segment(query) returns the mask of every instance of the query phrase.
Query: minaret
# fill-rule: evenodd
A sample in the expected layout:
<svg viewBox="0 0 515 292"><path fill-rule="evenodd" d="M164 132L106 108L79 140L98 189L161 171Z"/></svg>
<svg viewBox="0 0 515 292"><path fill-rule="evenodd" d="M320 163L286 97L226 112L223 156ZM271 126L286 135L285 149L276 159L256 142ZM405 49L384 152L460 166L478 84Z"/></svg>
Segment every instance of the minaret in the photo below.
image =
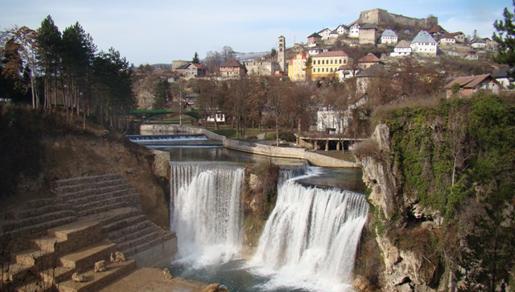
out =
<svg viewBox="0 0 515 292"><path fill-rule="evenodd" d="M281 71L286 72L287 68L286 69L285 58L285 52L286 46L285 41L285 37L281 35L280 37L279 35L278 49L277 58L277 62L279 65Z"/></svg>

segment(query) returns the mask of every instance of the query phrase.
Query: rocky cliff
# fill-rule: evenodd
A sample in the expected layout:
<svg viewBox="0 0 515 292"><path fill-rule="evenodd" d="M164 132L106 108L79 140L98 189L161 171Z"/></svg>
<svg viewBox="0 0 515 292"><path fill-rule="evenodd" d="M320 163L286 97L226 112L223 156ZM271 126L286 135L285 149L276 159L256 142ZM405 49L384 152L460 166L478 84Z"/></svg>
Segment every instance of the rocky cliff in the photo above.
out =
<svg viewBox="0 0 515 292"><path fill-rule="evenodd" d="M356 149L356 154L363 168L363 180L369 189L368 200L374 206L367 228L370 232L368 238L374 238L378 248L378 253L370 248L365 252L358 253L356 288L369 291L374 285L362 283L367 280L384 291L458 291L485 290L508 291L513 277L514 208L513 204L513 148L515 140L512 131L514 123L512 102L495 97L478 97L471 100L445 101L435 108L405 108L390 112L376 128L371 138ZM375 267L375 274L365 273L359 264L374 256L380 258L380 267ZM368 246L372 244L365 235L362 246Z"/></svg>

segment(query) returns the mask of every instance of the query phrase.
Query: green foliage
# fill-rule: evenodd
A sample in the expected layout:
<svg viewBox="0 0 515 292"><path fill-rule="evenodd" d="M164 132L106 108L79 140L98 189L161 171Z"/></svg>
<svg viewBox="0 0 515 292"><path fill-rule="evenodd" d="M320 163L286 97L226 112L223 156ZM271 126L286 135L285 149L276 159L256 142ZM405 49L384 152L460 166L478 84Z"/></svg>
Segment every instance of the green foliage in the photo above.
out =
<svg viewBox="0 0 515 292"><path fill-rule="evenodd" d="M164 107L166 103L171 92L170 87L167 81L168 80L159 79L155 85L154 90L155 99L154 101L153 108L160 108Z"/></svg>
<svg viewBox="0 0 515 292"><path fill-rule="evenodd" d="M199 57L197 52L196 51L192 60L192 63L195 64L199 64L200 62Z"/></svg>
<svg viewBox="0 0 515 292"><path fill-rule="evenodd" d="M397 110L391 113L387 123L390 127L393 147L393 157L398 163L402 176L401 180L404 193L420 201L423 205L431 207L450 217L459 206L461 202L471 194L472 182L483 183L495 177L501 177L512 166L505 161L513 161L512 150L514 146L513 121L513 107L494 96L479 96L469 100L456 100L446 101L434 108L406 108ZM455 160L465 159L464 165L455 167ZM459 140L458 132L463 132L467 140L463 141ZM454 186L451 182L453 171L457 173ZM464 153L468 153L468 157L463 158ZM466 123L461 123L462 118Z"/></svg>
<svg viewBox="0 0 515 292"><path fill-rule="evenodd" d="M198 120L202 117L201 116L197 109L193 109L187 112L184 113L187 115L188 115L194 119Z"/></svg>
<svg viewBox="0 0 515 292"><path fill-rule="evenodd" d="M225 128L223 129L219 129L213 130L214 133L225 136L225 137L232 138L236 137L237 133L236 129L230 128Z"/></svg>
<svg viewBox="0 0 515 292"><path fill-rule="evenodd" d="M498 32L493 34L493 40L497 42L498 46L498 50L497 54L495 58L498 63L508 64L511 68L515 63L515 51L514 53L515 41L514 37L515 35L515 28L512 22L514 17L515 11L511 12L505 7L503 14L504 20L495 20L494 26ZM515 1L513 1L513 6L515 6Z"/></svg>

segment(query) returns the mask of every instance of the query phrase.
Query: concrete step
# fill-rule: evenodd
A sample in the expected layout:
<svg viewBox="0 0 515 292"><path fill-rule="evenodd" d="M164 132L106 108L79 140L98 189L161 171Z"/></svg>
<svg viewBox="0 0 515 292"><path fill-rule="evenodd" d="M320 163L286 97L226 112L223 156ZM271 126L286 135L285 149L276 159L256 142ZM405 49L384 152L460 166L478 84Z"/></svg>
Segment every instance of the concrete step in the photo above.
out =
<svg viewBox="0 0 515 292"><path fill-rule="evenodd" d="M134 239L125 241L118 244L118 248L122 251L124 252L129 249L133 247L136 247L155 240L162 240L162 231L158 230L155 230L142 236Z"/></svg>
<svg viewBox="0 0 515 292"><path fill-rule="evenodd" d="M37 216L25 218L26 219L11 220L13 221L5 222L2 226L2 231L7 232L17 229L25 227L39 224L42 222L47 222L67 217L73 216L76 214L70 210L60 210L54 212L42 214Z"/></svg>
<svg viewBox="0 0 515 292"><path fill-rule="evenodd" d="M121 263L109 263L107 271L95 273L93 270L89 270L83 274L89 280L86 282L78 283L70 280L60 283L58 288L60 292L74 292L93 291L97 291L131 272L136 269L136 264L134 260L128 260Z"/></svg>
<svg viewBox="0 0 515 292"><path fill-rule="evenodd" d="M64 281L70 279L72 275L75 271L75 270L76 269L59 266L59 267L52 268L45 270L41 271L39 274L41 278L46 284L50 284L50 285L59 283Z"/></svg>
<svg viewBox="0 0 515 292"><path fill-rule="evenodd" d="M17 253L15 256L16 263L20 265L34 267L45 267L47 268L54 267L56 264L54 253L50 251L44 251L37 249L32 249Z"/></svg>
<svg viewBox="0 0 515 292"><path fill-rule="evenodd" d="M48 213L51 213L68 209L68 205L64 202L62 198L59 198L54 200L55 201L51 204L45 205L41 205L34 207L29 207L23 208L17 211L16 214L16 218L18 219L22 219L30 217L33 217Z"/></svg>
<svg viewBox="0 0 515 292"><path fill-rule="evenodd" d="M134 207L139 206L139 195L135 194L131 194L124 197L115 198L104 201L97 202L93 202L85 206L81 206L78 215L82 217L94 214L102 213L107 211L112 210L119 208L130 207Z"/></svg>
<svg viewBox="0 0 515 292"><path fill-rule="evenodd" d="M61 187L57 187L55 190L58 195L77 192L83 190L94 189L106 187L123 184L125 184L128 182L123 178L119 177L113 179L107 180L95 181L84 183L77 184L73 185L69 185Z"/></svg>
<svg viewBox="0 0 515 292"><path fill-rule="evenodd" d="M65 179L61 179L56 181L56 186L59 187L69 186L79 184L94 182L102 181L106 180L110 180L122 177L118 174L114 173L110 173L108 174L97 175L91 176L86 176L76 177Z"/></svg>
<svg viewBox="0 0 515 292"><path fill-rule="evenodd" d="M24 208L37 208L39 207L51 205L56 203L57 200L58 202L58 197L54 196L56 197L52 197L37 199L33 199L25 202L23 205Z"/></svg>
<svg viewBox="0 0 515 292"><path fill-rule="evenodd" d="M122 184L113 186L108 187L86 190L79 192L63 195L62 196L67 202L69 204L81 204L86 202L91 199L92 200L97 200L105 195L109 196L110 195L117 192L130 192L130 187L126 184Z"/></svg>
<svg viewBox="0 0 515 292"><path fill-rule="evenodd" d="M94 263L100 260L106 259L105 260L109 259L109 255L116 250L116 245L108 241L104 241L88 247L61 257L60 261L63 267L76 269L79 272L83 272L93 267Z"/></svg>
<svg viewBox="0 0 515 292"><path fill-rule="evenodd" d="M161 235L163 236L156 237L150 240L145 241L136 245L128 247L122 250L127 257L129 257L142 252L154 246L162 243L170 239L168 235Z"/></svg>
<svg viewBox="0 0 515 292"><path fill-rule="evenodd" d="M54 228L48 230L48 234L57 238L65 240L72 240L76 241L85 237L96 237L97 234L102 233L102 228L101 224L97 221L93 220L81 220Z"/></svg>
<svg viewBox="0 0 515 292"><path fill-rule="evenodd" d="M102 221L103 227L104 232L110 232L118 230L126 226L135 224L141 221L146 219L146 216L142 214L140 210L135 208L122 208L112 211L118 213L110 217L106 217Z"/></svg>
<svg viewBox="0 0 515 292"><path fill-rule="evenodd" d="M72 222L76 220L76 216L69 216L53 220L19 228L6 232L1 235L2 239L1 240L6 240L10 238L18 238L24 236L31 237L35 237L39 234L44 234L49 229L58 226L67 224Z"/></svg>
<svg viewBox="0 0 515 292"><path fill-rule="evenodd" d="M142 214L138 214L130 217L119 220L108 225L104 226L104 230L111 238L111 236L116 237L118 236L120 230L124 229L129 226L133 226L138 224L142 222L143 221L147 220L146 216Z"/></svg>
<svg viewBox="0 0 515 292"><path fill-rule="evenodd" d="M20 292L40 292L53 291L53 286L49 284L48 284L43 281L39 279L33 279L33 280L23 284L19 286L15 289L15 291Z"/></svg>
<svg viewBox="0 0 515 292"><path fill-rule="evenodd" d="M128 187L124 187L113 191L100 193L99 194L91 195L83 197L80 197L68 200L68 202L71 206L75 207L94 202L97 202L109 199L111 198L123 196L128 194L132 192L131 191Z"/></svg>
<svg viewBox="0 0 515 292"><path fill-rule="evenodd" d="M144 230L148 229L152 230L152 226L150 221L146 219L145 219L133 225L127 225L124 227L118 230L110 232L109 235L110 239L115 240L113 241L119 242L136 237L141 234Z"/></svg>
<svg viewBox="0 0 515 292"><path fill-rule="evenodd" d="M5 283L17 283L21 282L26 279L30 276L32 266L15 263L10 263L12 264L2 264L2 278L0 278L1 281Z"/></svg>

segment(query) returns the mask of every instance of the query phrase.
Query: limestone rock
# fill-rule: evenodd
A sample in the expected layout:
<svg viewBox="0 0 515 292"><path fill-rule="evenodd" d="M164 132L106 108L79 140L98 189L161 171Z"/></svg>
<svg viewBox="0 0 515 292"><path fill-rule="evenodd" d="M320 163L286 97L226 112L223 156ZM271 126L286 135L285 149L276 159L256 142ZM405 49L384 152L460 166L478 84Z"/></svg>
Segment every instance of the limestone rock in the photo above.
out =
<svg viewBox="0 0 515 292"><path fill-rule="evenodd" d="M354 280L353 283L354 288L358 291L373 291L373 290L369 282L365 277L361 276L358 275Z"/></svg>
<svg viewBox="0 0 515 292"><path fill-rule="evenodd" d="M94 267L94 271L95 273L107 271L106 262L105 260L101 260L96 262L95 263Z"/></svg>
<svg viewBox="0 0 515 292"><path fill-rule="evenodd" d="M72 280L75 282L86 282L87 280L86 276L82 274L80 274L76 272L72 274Z"/></svg>
<svg viewBox="0 0 515 292"><path fill-rule="evenodd" d="M162 271L163 275L166 280L172 280L173 278L173 276L168 268L164 268Z"/></svg>
<svg viewBox="0 0 515 292"><path fill-rule="evenodd" d="M169 178L170 166L170 152L155 150L151 151L154 155L154 159L152 167L154 174L160 177L167 178Z"/></svg>
<svg viewBox="0 0 515 292"><path fill-rule="evenodd" d="M225 286L218 283L214 283L210 284L203 289L202 292L229 292L229 290Z"/></svg>
<svg viewBox="0 0 515 292"><path fill-rule="evenodd" d="M256 190L259 184L259 179L257 175L251 173L249 177L249 186L251 190Z"/></svg>
<svg viewBox="0 0 515 292"><path fill-rule="evenodd" d="M110 256L110 261L115 263L124 262L126 261L125 255L121 252L119 251L117 251L113 254L112 252Z"/></svg>

